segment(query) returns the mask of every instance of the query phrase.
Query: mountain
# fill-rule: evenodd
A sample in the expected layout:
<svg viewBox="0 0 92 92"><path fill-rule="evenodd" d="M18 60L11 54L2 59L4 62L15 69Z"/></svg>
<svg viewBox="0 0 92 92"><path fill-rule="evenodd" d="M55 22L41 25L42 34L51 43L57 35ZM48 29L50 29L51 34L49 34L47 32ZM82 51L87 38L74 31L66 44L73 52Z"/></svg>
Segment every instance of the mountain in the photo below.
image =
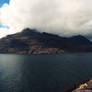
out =
<svg viewBox="0 0 92 92"><path fill-rule="evenodd" d="M0 40L0 53L14 53L29 54L53 54L57 53L72 52L92 52L92 42L91 42L86 38L85 37L80 35L71 37L70 38L62 37L61 37L57 35L46 33L45 32L41 33L34 29L32 29L26 28L28 29L24 29L22 32L11 35L8 35L8 36L1 39Z"/></svg>

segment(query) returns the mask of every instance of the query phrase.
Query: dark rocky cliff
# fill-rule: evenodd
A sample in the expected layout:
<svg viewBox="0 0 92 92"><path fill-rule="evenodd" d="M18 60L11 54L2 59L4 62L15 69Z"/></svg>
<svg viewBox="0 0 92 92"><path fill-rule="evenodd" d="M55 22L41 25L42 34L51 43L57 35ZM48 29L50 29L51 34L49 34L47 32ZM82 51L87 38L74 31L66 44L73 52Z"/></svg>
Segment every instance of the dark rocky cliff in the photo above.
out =
<svg viewBox="0 0 92 92"><path fill-rule="evenodd" d="M68 38L64 37L61 37L57 35L47 33L43 32L45 33L41 33L33 29L26 28L28 29L25 29L21 32L16 34L10 35L8 35L8 36L1 39L0 40L0 53L20 53L27 54L25 53L30 54L53 54L57 53L72 52L92 52L92 43L86 38L80 35Z"/></svg>

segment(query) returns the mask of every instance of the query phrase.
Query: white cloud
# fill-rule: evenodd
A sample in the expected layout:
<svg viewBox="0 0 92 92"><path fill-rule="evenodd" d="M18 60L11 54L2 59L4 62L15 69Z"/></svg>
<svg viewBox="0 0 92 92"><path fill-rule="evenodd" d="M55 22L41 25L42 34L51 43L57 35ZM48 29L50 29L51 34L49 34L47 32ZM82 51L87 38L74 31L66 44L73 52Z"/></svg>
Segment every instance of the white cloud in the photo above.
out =
<svg viewBox="0 0 92 92"><path fill-rule="evenodd" d="M90 34L92 29L92 10L91 3L92 5L92 0L11 0L10 3L10 5L6 5L6 3L0 10L0 19L4 26L5 25L10 26L9 33L13 34L12 33L18 32L27 27L34 28L35 28L41 31L47 31L45 32L55 33L61 35L67 35L84 34ZM4 31L4 34L9 34L6 32ZM1 34L3 32L1 31L0 31Z"/></svg>
<svg viewBox="0 0 92 92"><path fill-rule="evenodd" d="M1 38L11 33L10 32L7 28L6 28L0 28L0 38Z"/></svg>

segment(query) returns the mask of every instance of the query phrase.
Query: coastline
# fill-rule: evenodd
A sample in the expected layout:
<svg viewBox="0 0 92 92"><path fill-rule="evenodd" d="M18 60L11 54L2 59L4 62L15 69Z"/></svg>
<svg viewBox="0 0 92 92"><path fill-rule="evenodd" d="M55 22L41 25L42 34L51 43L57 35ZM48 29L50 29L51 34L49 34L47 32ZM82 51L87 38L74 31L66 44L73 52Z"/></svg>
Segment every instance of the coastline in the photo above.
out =
<svg viewBox="0 0 92 92"><path fill-rule="evenodd" d="M73 84L71 87L69 87L62 91L63 92L92 92L92 79L88 79L86 80L82 80L81 82Z"/></svg>
<svg viewBox="0 0 92 92"><path fill-rule="evenodd" d="M89 80L88 81L81 84L76 88L70 92L92 92L92 79L91 79ZM69 92L69 91L68 90L68 92Z"/></svg>

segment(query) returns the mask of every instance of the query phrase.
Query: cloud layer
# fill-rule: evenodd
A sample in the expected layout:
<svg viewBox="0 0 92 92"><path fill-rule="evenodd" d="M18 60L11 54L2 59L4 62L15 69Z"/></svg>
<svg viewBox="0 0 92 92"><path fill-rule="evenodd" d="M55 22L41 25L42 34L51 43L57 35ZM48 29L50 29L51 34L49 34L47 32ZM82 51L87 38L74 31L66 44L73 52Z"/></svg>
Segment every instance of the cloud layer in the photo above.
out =
<svg viewBox="0 0 92 92"><path fill-rule="evenodd" d="M87 35L92 34L92 0L11 0L10 3L10 5L5 4L0 10L0 20L2 24L10 27L10 29L4 28L0 28L0 37L5 36L5 35L14 33L18 32L27 27L34 28L40 30L41 32L45 31L46 32L58 34L64 36L68 36L80 34Z"/></svg>

